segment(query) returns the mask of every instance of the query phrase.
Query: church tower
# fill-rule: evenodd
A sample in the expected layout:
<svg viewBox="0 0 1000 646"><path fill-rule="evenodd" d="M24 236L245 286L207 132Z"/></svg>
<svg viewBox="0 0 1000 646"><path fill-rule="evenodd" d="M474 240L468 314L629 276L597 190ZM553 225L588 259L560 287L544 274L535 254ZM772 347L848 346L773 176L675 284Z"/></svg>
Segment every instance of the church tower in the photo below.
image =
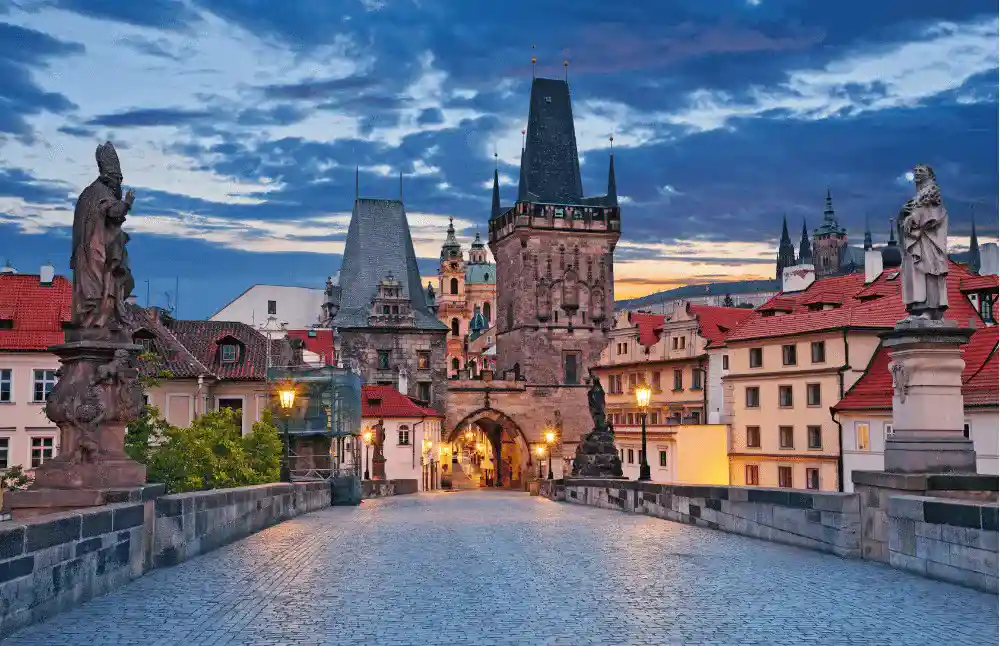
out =
<svg viewBox="0 0 1000 646"><path fill-rule="evenodd" d="M813 255L805 219L804 218L799 247L798 265L811 264L813 263Z"/></svg>
<svg viewBox="0 0 1000 646"><path fill-rule="evenodd" d="M817 277L836 275L840 270L841 251L847 244L847 230L838 223L833 206L829 188L826 196L823 222L813 233L813 257Z"/></svg>
<svg viewBox="0 0 1000 646"><path fill-rule="evenodd" d="M787 223L787 217L783 217L783 226L778 251L776 266L776 279L780 281L783 275L783 269L796 265L795 250L789 235Z"/></svg>
<svg viewBox="0 0 1000 646"><path fill-rule="evenodd" d="M516 368L529 383L559 387L581 386L585 381L587 368L599 362L613 316L613 253L620 234L620 217L612 154L606 195L584 198L568 82L561 80L536 78L532 81L525 144L522 151L518 198L513 206L500 206L496 188L492 216L489 223L489 245L497 264L497 370L502 371Z"/></svg>

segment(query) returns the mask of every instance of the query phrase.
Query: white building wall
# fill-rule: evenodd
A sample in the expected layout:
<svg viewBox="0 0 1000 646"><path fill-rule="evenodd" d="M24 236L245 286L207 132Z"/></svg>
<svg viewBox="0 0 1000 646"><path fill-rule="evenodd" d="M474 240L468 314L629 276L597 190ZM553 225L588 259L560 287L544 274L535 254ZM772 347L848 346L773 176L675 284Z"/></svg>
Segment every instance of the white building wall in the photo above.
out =
<svg viewBox="0 0 1000 646"><path fill-rule="evenodd" d="M890 412L880 413L875 412L849 411L838 416L843 428L844 491L853 492L852 472L856 470L872 470L879 471L884 469L884 453L887 426L891 428L892 417ZM977 460L977 472L981 474L997 475L1000 471L998 460L998 409L966 409L965 421L970 427L970 437L973 441ZM858 445L859 425L868 424L869 445L867 450Z"/></svg>
<svg viewBox="0 0 1000 646"><path fill-rule="evenodd" d="M34 402L34 370L56 371L60 366L58 358L50 352L0 352L0 370L11 370L11 401L0 403L0 440L7 439L6 446L7 469L19 464L30 471L32 438L52 439L52 457L59 454L59 431L57 426L46 417L44 401ZM0 441L0 453L4 443Z"/></svg>
<svg viewBox="0 0 1000 646"><path fill-rule="evenodd" d="M727 372L723 370L723 356L727 353L725 348L708 350L707 398L708 402L706 416L707 423L712 424L722 423L724 404L723 375Z"/></svg>
<svg viewBox="0 0 1000 646"><path fill-rule="evenodd" d="M424 469L432 462L439 466L441 459L441 420L436 418L381 418L385 429L385 443L383 449L386 460L385 468L387 480L410 479L417 481L419 491L425 491ZM361 445L362 477L366 468L371 473L372 465L373 447ZM362 421L362 429L373 429L380 419L364 417ZM401 443L401 432L407 431L406 443ZM436 485L440 486L439 478L435 477Z"/></svg>
<svg viewBox="0 0 1000 646"><path fill-rule="evenodd" d="M240 322L256 327L267 324L269 316L275 316L278 323L286 324L287 329L302 329L310 327L317 323L322 312L322 305L324 298L324 288L314 288L258 284L251 287L209 318L214 321L227 321ZM276 311L274 315L269 314L269 301L274 301Z"/></svg>

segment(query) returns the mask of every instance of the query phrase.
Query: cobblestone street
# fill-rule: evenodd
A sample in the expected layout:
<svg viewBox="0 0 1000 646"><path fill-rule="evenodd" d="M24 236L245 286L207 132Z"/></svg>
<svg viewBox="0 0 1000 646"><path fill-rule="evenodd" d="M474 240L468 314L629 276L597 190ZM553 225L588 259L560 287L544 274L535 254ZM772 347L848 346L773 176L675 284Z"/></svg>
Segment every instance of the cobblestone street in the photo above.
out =
<svg viewBox="0 0 1000 646"><path fill-rule="evenodd" d="M445 494L423 494L364 502L360 508L334 508L303 516L173 568L155 571L125 588L13 635L2 643L21 646L244 644L249 645L483 645L740 644L946 644L950 646L997 644L998 597L920 578L870 563L839 558L643 516L553 502L519 493L477 491Z"/></svg>

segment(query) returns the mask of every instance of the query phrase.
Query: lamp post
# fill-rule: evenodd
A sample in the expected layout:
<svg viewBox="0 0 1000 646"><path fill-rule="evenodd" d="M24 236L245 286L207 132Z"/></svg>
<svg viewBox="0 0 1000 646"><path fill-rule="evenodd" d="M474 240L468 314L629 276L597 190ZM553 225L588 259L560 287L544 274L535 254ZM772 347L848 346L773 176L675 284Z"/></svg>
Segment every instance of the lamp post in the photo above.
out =
<svg viewBox="0 0 1000 646"><path fill-rule="evenodd" d="M545 447L541 445L536 446L536 450L538 457L538 479L541 480L543 476L542 471L542 466L541 459L544 455L545 451Z"/></svg>
<svg viewBox="0 0 1000 646"><path fill-rule="evenodd" d="M289 420L296 396L296 392L292 383L288 382L281 387L278 392L279 404L283 414L284 420L283 447L283 458L280 470L280 482L291 482L290 465L289 426Z"/></svg>
<svg viewBox="0 0 1000 646"><path fill-rule="evenodd" d="M651 395L651 389L643 382L635 387L635 393L637 404L640 410L641 424L641 441L639 481L647 481L651 480L650 467L648 462L647 449L646 424L648 407Z"/></svg>
<svg viewBox="0 0 1000 646"><path fill-rule="evenodd" d="M364 480L370 480L369 465L369 447L373 439L373 435L370 430L366 430L362 436L363 441L365 445L365 463Z"/></svg>
<svg viewBox="0 0 1000 646"><path fill-rule="evenodd" d="M552 449L556 439L556 435L554 431L550 430L545 433L545 440L548 447L548 479L550 480L554 479L554 476L552 468Z"/></svg>

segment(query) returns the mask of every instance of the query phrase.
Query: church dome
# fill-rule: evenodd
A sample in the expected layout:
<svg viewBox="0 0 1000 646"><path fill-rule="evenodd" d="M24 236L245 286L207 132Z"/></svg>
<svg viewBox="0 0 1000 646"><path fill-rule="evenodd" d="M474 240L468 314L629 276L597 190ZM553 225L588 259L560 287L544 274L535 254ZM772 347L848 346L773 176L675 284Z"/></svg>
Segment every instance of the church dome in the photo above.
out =
<svg viewBox="0 0 1000 646"><path fill-rule="evenodd" d="M890 243L881 249L883 268L892 268L900 266L902 261L900 248L894 241L890 241Z"/></svg>

